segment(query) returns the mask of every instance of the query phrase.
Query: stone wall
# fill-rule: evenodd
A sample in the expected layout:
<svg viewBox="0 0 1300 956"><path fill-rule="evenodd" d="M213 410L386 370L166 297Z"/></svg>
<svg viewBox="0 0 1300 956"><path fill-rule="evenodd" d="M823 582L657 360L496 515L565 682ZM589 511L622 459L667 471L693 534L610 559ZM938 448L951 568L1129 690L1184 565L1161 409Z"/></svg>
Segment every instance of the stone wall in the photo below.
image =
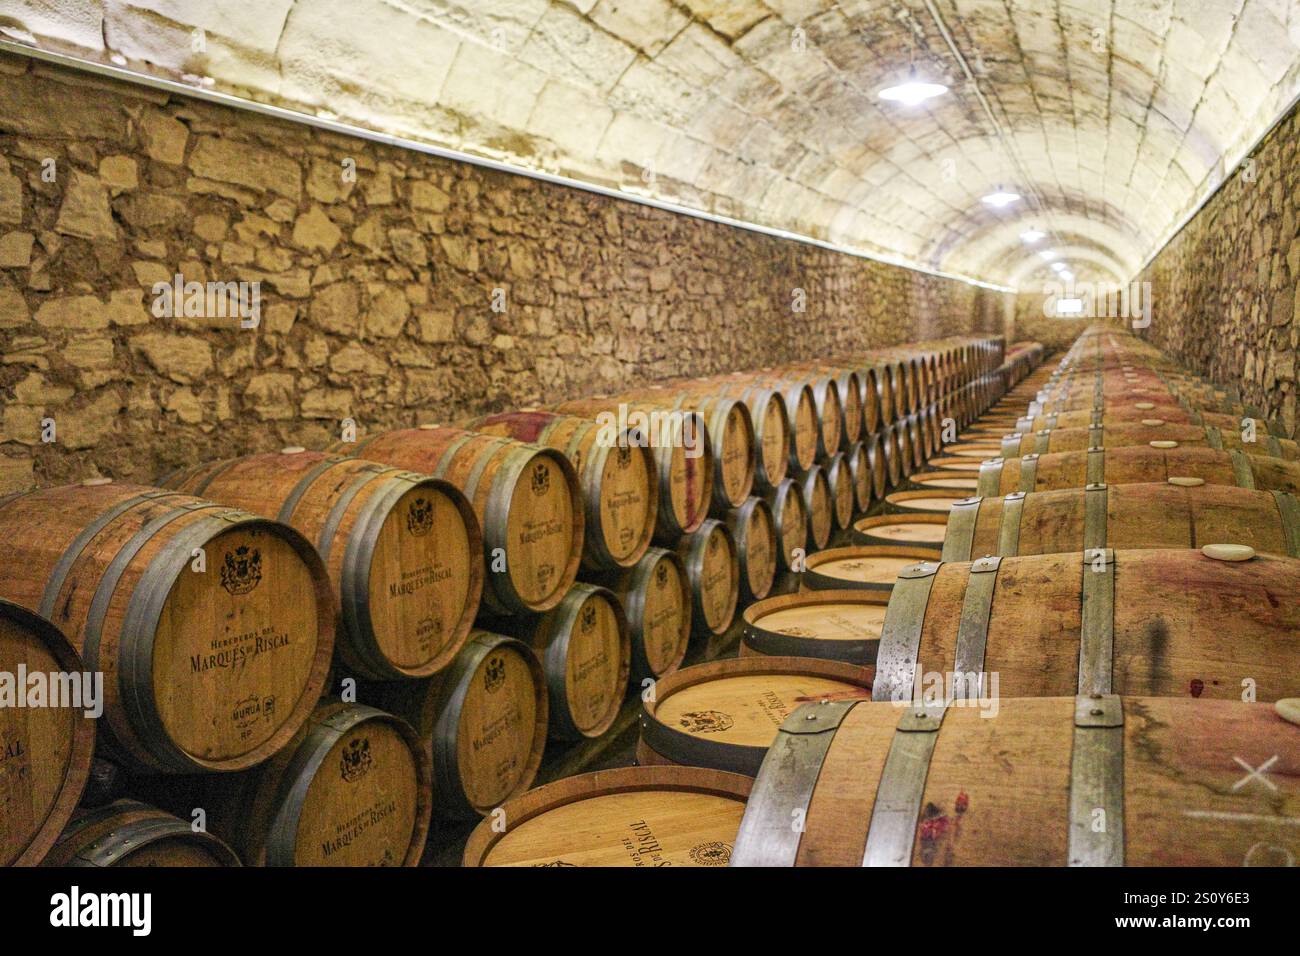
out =
<svg viewBox="0 0 1300 956"><path fill-rule="evenodd" d="M1016 297L1014 331L1008 335L1009 340L1034 340L1052 349L1063 351L1068 348L1090 324L1093 320L1065 317L1049 317L1044 315L1043 310L1046 295L1040 287L1036 288L1031 283L1021 289Z"/></svg>
<svg viewBox="0 0 1300 956"><path fill-rule="evenodd" d="M100 475L143 481L185 463L295 444L318 448L338 438L342 419L355 419L359 432L579 396L674 375L711 373L944 335L1002 329L1006 297L962 283L559 186L286 123L241 111L2 56L0 68L0 492ZM172 283L178 273L185 282L260 282L260 325L245 330L237 317L157 316L156 283ZM54 442L41 441L46 420L54 422ZM806 310L793 311L801 289Z"/></svg>
<svg viewBox="0 0 1300 956"><path fill-rule="evenodd" d="M1155 258L1139 277L1151 283L1152 325L1145 335L1175 358L1218 383L1239 386L1245 400L1262 408L1268 416L1278 418L1292 436L1296 433L1296 356L1300 343L1300 326L1295 321L1300 284L1300 172L1296 165L1300 118L1294 108L1269 134L1253 154Z"/></svg>

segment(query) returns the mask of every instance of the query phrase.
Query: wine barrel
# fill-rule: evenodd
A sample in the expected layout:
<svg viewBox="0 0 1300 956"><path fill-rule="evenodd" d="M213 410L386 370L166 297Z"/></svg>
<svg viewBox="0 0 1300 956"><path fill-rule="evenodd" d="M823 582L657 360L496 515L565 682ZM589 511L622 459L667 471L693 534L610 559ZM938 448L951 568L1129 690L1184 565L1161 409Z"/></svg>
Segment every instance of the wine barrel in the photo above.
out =
<svg viewBox="0 0 1300 956"><path fill-rule="evenodd" d="M1256 435L1253 442L1243 441L1241 432L1197 425L1164 422L1160 419L1146 419L1138 423L1123 423L1085 427L1047 429L1032 433L1012 433L1001 438L1001 457L1019 457L1023 455L1085 450L1095 447L1113 447L1147 445L1152 441L1175 440L1181 446L1209 447L1218 450L1236 450L1293 461L1300 460L1300 443L1270 435Z"/></svg>
<svg viewBox="0 0 1300 956"><path fill-rule="evenodd" d="M555 450L506 438L436 425L423 425L417 428L381 432L342 447L365 457L443 479L461 489L473 505L481 527L488 585L483 592L484 609L499 614L546 611L557 604L575 579L583 551L584 525L581 493L576 473L565 457Z"/></svg>
<svg viewBox="0 0 1300 956"><path fill-rule="evenodd" d="M931 468L949 473L978 474L981 462L979 458L954 456L942 456L931 460L928 464Z"/></svg>
<svg viewBox="0 0 1300 956"><path fill-rule="evenodd" d="M829 549L807 556L800 586L808 590L830 590L857 589L887 593L892 589L901 571L919 561L934 560L933 550L913 547L853 545Z"/></svg>
<svg viewBox="0 0 1300 956"><path fill-rule="evenodd" d="M920 472L909 477L907 484L908 490L920 490L935 489L970 494L974 493L978 486L978 471L973 473L957 474L946 472Z"/></svg>
<svg viewBox="0 0 1300 956"><path fill-rule="evenodd" d="M1088 409L1022 417L1017 421L1016 431L1027 432L1068 427L1089 427L1094 424L1111 424L1140 422L1147 419L1158 419L1169 422L1217 427L1224 431L1241 430L1247 422L1252 422L1257 434L1262 435L1277 431L1277 424L1255 418L1250 419L1230 414L1185 409L1177 405L1159 405L1149 402L1140 402L1127 406L1108 407L1104 410Z"/></svg>
<svg viewBox="0 0 1300 956"><path fill-rule="evenodd" d="M465 427L481 433L502 436L551 448L565 454L578 476L584 505L584 546L582 566L590 570L608 570L635 566L651 542L658 505L658 483L654 458L639 429L605 429L589 419L538 410L527 410L486 416L468 422Z"/></svg>
<svg viewBox="0 0 1300 956"><path fill-rule="evenodd" d="M0 502L0 536L8 545L8 572L0 577L0 597L37 610L61 629L81 654L87 672L102 672L105 697L100 739L118 759L150 774L241 770L267 760L294 736L320 697L334 646L335 612L329 577L316 551L302 535L287 525L172 491L97 479L85 483L28 492Z"/></svg>
<svg viewBox="0 0 1300 956"><path fill-rule="evenodd" d="M818 408L811 386L803 380L775 378L759 373L734 373L720 378L700 380L699 386L717 390L717 394L737 397L753 389L768 389L781 396L786 412L788 430L788 468L802 473L815 461L818 451L820 425Z"/></svg>
<svg viewBox="0 0 1300 956"><path fill-rule="evenodd" d="M336 647L344 664L358 675L378 680L427 676L448 665L468 637L483 588L482 538L477 519L465 495L447 482L358 459L288 447L281 452L213 462L168 476L162 483L181 492L208 498L289 524L314 542L329 572L341 613Z"/></svg>
<svg viewBox="0 0 1300 956"><path fill-rule="evenodd" d="M881 453L886 474L886 482L888 486L897 486L903 478L903 455L900 445L900 440L896 425L888 425L880 432Z"/></svg>
<svg viewBox="0 0 1300 956"><path fill-rule="evenodd" d="M776 523L770 506L763 498L751 497L740 508L729 511L725 518L726 526L736 544L739 566L740 599L746 603L766 597L774 585L777 568L779 546Z"/></svg>
<svg viewBox="0 0 1300 956"><path fill-rule="evenodd" d="M710 518L695 532L682 538L676 550L686 567L692 593L692 626L696 632L706 636L719 636L725 633L733 621L739 598L740 569L738 551L735 541L724 523Z"/></svg>
<svg viewBox="0 0 1300 956"><path fill-rule="evenodd" d="M380 706L410 721L432 758L434 804L440 816L469 820L487 813L528 789L537 775L547 737L548 715L548 687L538 658L528 645L512 637L476 630L451 667L429 679L379 685L372 689Z"/></svg>
<svg viewBox="0 0 1300 956"><path fill-rule="evenodd" d="M643 697L637 758L640 764L694 766L755 776L781 723L806 700L869 699L872 670L835 661L790 657L750 657L716 661L685 668L657 682L651 700Z"/></svg>
<svg viewBox="0 0 1300 956"><path fill-rule="evenodd" d="M1300 813L1300 730L1269 707L1233 701L1106 696L1097 699L1069 697L1002 699L996 719L985 719L990 711L973 706L900 710L894 703L849 700L802 706L784 723L756 779L732 855L732 866L1095 866L1234 866L1267 864L1300 856L1300 834L1291 823ZM1240 786L1243 759L1254 765L1275 755L1267 785ZM803 826L789 825L796 814Z"/></svg>
<svg viewBox="0 0 1300 956"><path fill-rule="evenodd" d="M862 360L875 372L877 384L877 396L880 409L880 426L881 430L895 422L902 413L901 409L904 399L901 393L902 387L900 383L901 371L898 363L875 355L868 355Z"/></svg>
<svg viewBox="0 0 1300 956"><path fill-rule="evenodd" d="M755 476L756 440L754 423L747 405L739 399L711 396L696 396L678 391L669 386L653 386L617 395L616 400L628 402L647 402L669 409L696 412L703 417L712 446L715 471L712 487L712 506L716 510L738 507L752 491Z"/></svg>
<svg viewBox="0 0 1300 956"><path fill-rule="evenodd" d="M815 464L801 479L801 492L807 510L808 524L808 535L805 547L810 552L821 550L828 545L835 526L835 499L826 470L819 464Z"/></svg>
<svg viewBox="0 0 1300 956"><path fill-rule="evenodd" d="M11 677L23 701L11 700L0 706L0 835L0 866L26 866L38 864L57 839L76 808L90 776L95 737L92 700L57 701L63 705L27 707L26 688ZM87 669L63 633L47 620L18 605L0 599L0 674L81 675L78 680L85 681Z"/></svg>
<svg viewBox="0 0 1300 956"><path fill-rule="evenodd" d="M861 666L874 666L889 597L888 593L857 589L809 591L771 597L753 604L744 610L741 654L833 660Z"/></svg>
<svg viewBox="0 0 1300 956"><path fill-rule="evenodd" d="M1300 463L1267 457L1195 447L1172 447L1135 446L1033 455L1012 459L994 458L982 463L977 493L985 498L1017 491L1055 490L1099 483L1111 484L1165 482L1171 477L1201 478L1207 483L1300 493Z"/></svg>
<svg viewBox="0 0 1300 956"><path fill-rule="evenodd" d="M841 404L842 424L841 447L859 439L863 432L865 399L863 381L856 370L827 363L807 362L783 366L782 370L797 374L814 373L832 378L836 384Z"/></svg>
<svg viewBox="0 0 1300 956"><path fill-rule="evenodd" d="M964 491L950 491L926 488L924 489L892 492L886 496L884 510L888 514L924 514L947 513L956 502L968 497L968 493Z"/></svg>
<svg viewBox="0 0 1300 956"><path fill-rule="evenodd" d="M686 654L691 631L692 593L685 566L677 552L651 547L635 568L599 576L595 580L612 591L621 603L628 621L631 644L631 673L637 683L670 674L679 668Z"/></svg>
<svg viewBox="0 0 1300 956"><path fill-rule="evenodd" d="M878 434L869 434L847 453L853 474L859 512L865 512L873 501L883 498L887 480L887 466Z"/></svg>
<svg viewBox="0 0 1300 956"><path fill-rule="evenodd" d="M620 417L648 438L656 464L658 487L658 504L654 540L669 546L683 534L696 530L707 515L713 493L715 463L712 442L704 417L696 412L668 409L653 403L623 402L607 398L592 398L561 403L555 411L591 419L612 428L621 425Z"/></svg>
<svg viewBox="0 0 1300 956"><path fill-rule="evenodd" d="M1292 493L1259 491L1205 483L1199 479L1176 480L1164 483L1104 485L982 499L977 497L956 505L950 513L943 551L944 560L965 561L985 555L1015 556L1077 551L1102 547L1126 549L1155 548L1195 548L1207 543L1228 542L1279 555L1300 557L1300 501Z"/></svg>
<svg viewBox="0 0 1300 956"><path fill-rule="evenodd" d="M137 801L122 799L98 808L78 812L44 861L44 866L79 867L237 867L242 864L235 852L222 840L202 829L196 830L191 823Z"/></svg>
<svg viewBox="0 0 1300 956"><path fill-rule="evenodd" d="M550 736L557 740L576 740L601 736L615 722L628 686L631 662L631 644L627 618L617 597L606 588L577 582L555 609L540 617L524 616L483 621L489 627L520 638L534 649L540 659L549 694Z"/></svg>
<svg viewBox="0 0 1300 956"><path fill-rule="evenodd" d="M741 373L740 379L771 387L778 387L786 397L787 405L796 407L795 419L800 428L805 428L808 423L802 420L806 410L799 406L802 390L806 388L811 396L814 416L812 436L816 442L814 460L822 460L839 449L844 433L843 403L838 384L833 376L807 372L765 369L754 373ZM796 445L806 446L809 435L795 436ZM799 470L806 469L812 463L803 464L800 456Z"/></svg>
<svg viewBox="0 0 1300 956"><path fill-rule="evenodd" d="M932 550L936 553L942 550L948 519L947 514L886 514L861 519L854 524L850 538L854 544L877 546L900 546Z"/></svg>
<svg viewBox="0 0 1300 956"><path fill-rule="evenodd" d="M914 674L999 674L1003 697L1059 695L1072 692L1239 698L1247 679L1261 701L1300 695L1300 603L1278 597L1293 592L1300 564L1294 559L1262 554L1241 562L1214 559L1201 551L1164 549L1102 550L1020 557L986 557L974 562L924 562L899 572L879 648L876 697L911 696Z"/></svg>
<svg viewBox="0 0 1300 956"><path fill-rule="evenodd" d="M578 866L659 867L727 866L752 781L750 777L692 767L633 767L598 771L566 778L531 791L503 806L501 818L484 820L471 834L464 850L465 867L497 866L563 867Z"/></svg>
<svg viewBox="0 0 1300 956"><path fill-rule="evenodd" d="M246 866L416 866L425 846L432 810L430 753L412 726L402 718L366 705L322 702L294 741L263 766L246 773L209 777L199 783L200 806L207 810L210 829L235 849Z"/></svg>
<svg viewBox="0 0 1300 956"><path fill-rule="evenodd" d="M855 510L856 498L856 491L850 466L842 453L837 453L828 460L825 466L826 477L831 489L831 513L834 531L850 528Z"/></svg>
<svg viewBox="0 0 1300 956"><path fill-rule="evenodd" d="M744 403L749 410L758 451L754 460L754 487L764 492L776 486L787 475L792 458L792 441L791 416L784 396L778 389L732 382L725 378L704 381L694 380L668 382L668 387L696 397L721 398L734 398ZM811 407L811 394L807 397Z"/></svg>
<svg viewBox="0 0 1300 956"><path fill-rule="evenodd" d="M801 566L802 557L806 552L806 544L808 533L808 514L801 487L792 479L787 478L774 490L765 497L772 511L779 545L777 565L782 570L794 570Z"/></svg>

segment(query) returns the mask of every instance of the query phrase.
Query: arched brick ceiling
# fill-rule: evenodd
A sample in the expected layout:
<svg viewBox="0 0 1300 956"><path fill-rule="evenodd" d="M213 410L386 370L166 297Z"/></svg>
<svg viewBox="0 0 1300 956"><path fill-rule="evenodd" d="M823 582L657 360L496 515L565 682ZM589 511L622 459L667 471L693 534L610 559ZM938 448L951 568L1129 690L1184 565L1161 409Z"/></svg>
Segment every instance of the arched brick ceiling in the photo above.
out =
<svg viewBox="0 0 1300 956"><path fill-rule="evenodd" d="M28 41L166 74L208 78L215 88L470 152L804 234L928 267L1002 283L1039 282L1046 268L1018 234L1033 225L1070 256L1080 279L1128 279L1290 102L1297 89L1300 6L1283 0L373 0L9 0L0 9L0 28ZM947 82L951 93L913 108L879 100L877 91L904 78L913 63L920 78ZM992 211L979 198L1000 185L1025 197L1007 210ZM204 29L206 49L194 51L191 30Z"/></svg>

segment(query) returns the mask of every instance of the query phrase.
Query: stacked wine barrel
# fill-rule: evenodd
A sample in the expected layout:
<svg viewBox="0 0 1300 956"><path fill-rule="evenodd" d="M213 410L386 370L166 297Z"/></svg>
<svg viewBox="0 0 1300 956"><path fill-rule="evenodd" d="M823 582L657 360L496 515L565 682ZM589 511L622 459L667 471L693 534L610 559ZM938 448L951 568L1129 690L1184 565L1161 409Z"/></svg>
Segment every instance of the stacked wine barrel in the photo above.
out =
<svg viewBox="0 0 1300 956"><path fill-rule="evenodd" d="M1300 506L1295 447L1280 427L1228 390L1203 383L1124 330L1100 326L1089 329L1055 367L1025 376L1031 348L1008 350L1005 397L944 450L915 490L894 496L886 513L856 522L854 547L817 556L832 567L907 544L916 550L884 594L858 583L835 590L815 562L804 574L809 591L758 602L745 611L744 660L765 660L762 679L678 672L668 698L645 708L642 744L695 765L746 772L740 740L766 748L731 855L731 865L1074 865L1287 865L1300 855L1293 824L1300 807ZM753 703L810 680L790 655L871 670L869 694L830 687L808 694L778 728L754 735ZM1242 768L1266 765L1266 781L1245 787Z"/></svg>
<svg viewBox="0 0 1300 956"><path fill-rule="evenodd" d="M712 377L674 380L459 421L367 433L320 450L299 447L183 464L146 487L99 478L0 499L0 532L14 547L0 575L0 671L84 676L90 696L57 708L0 711L0 860L13 865L416 865L434 821L474 820L525 797L549 747L570 748L628 726L637 705L688 661L730 652L740 617L764 599L790 591L813 559L828 574L854 523L908 484L949 439L1035 366L1042 350L972 336L818 359ZM592 792L571 784L555 806L583 805L600 793L695 793L669 816L699 829L700 840L670 857L699 865L724 864L743 804L749 779L678 766L645 781L605 778ZM93 763L112 770L110 794L86 790Z"/></svg>

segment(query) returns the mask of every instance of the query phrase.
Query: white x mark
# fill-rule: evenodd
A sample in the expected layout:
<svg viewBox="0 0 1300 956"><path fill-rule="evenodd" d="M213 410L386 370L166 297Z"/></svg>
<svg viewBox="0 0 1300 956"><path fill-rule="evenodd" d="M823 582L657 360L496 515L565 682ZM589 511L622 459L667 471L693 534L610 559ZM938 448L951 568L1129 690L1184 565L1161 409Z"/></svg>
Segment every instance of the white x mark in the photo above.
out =
<svg viewBox="0 0 1300 956"><path fill-rule="evenodd" d="M1253 768L1241 758L1234 756L1234 761L1247 770L1248 774L1236 783L1232 789L1234 793L1256 778L1272 790L1277 792L1277 787L1263 775L1279 758L1275 754L1258 768Z"/></svg>

